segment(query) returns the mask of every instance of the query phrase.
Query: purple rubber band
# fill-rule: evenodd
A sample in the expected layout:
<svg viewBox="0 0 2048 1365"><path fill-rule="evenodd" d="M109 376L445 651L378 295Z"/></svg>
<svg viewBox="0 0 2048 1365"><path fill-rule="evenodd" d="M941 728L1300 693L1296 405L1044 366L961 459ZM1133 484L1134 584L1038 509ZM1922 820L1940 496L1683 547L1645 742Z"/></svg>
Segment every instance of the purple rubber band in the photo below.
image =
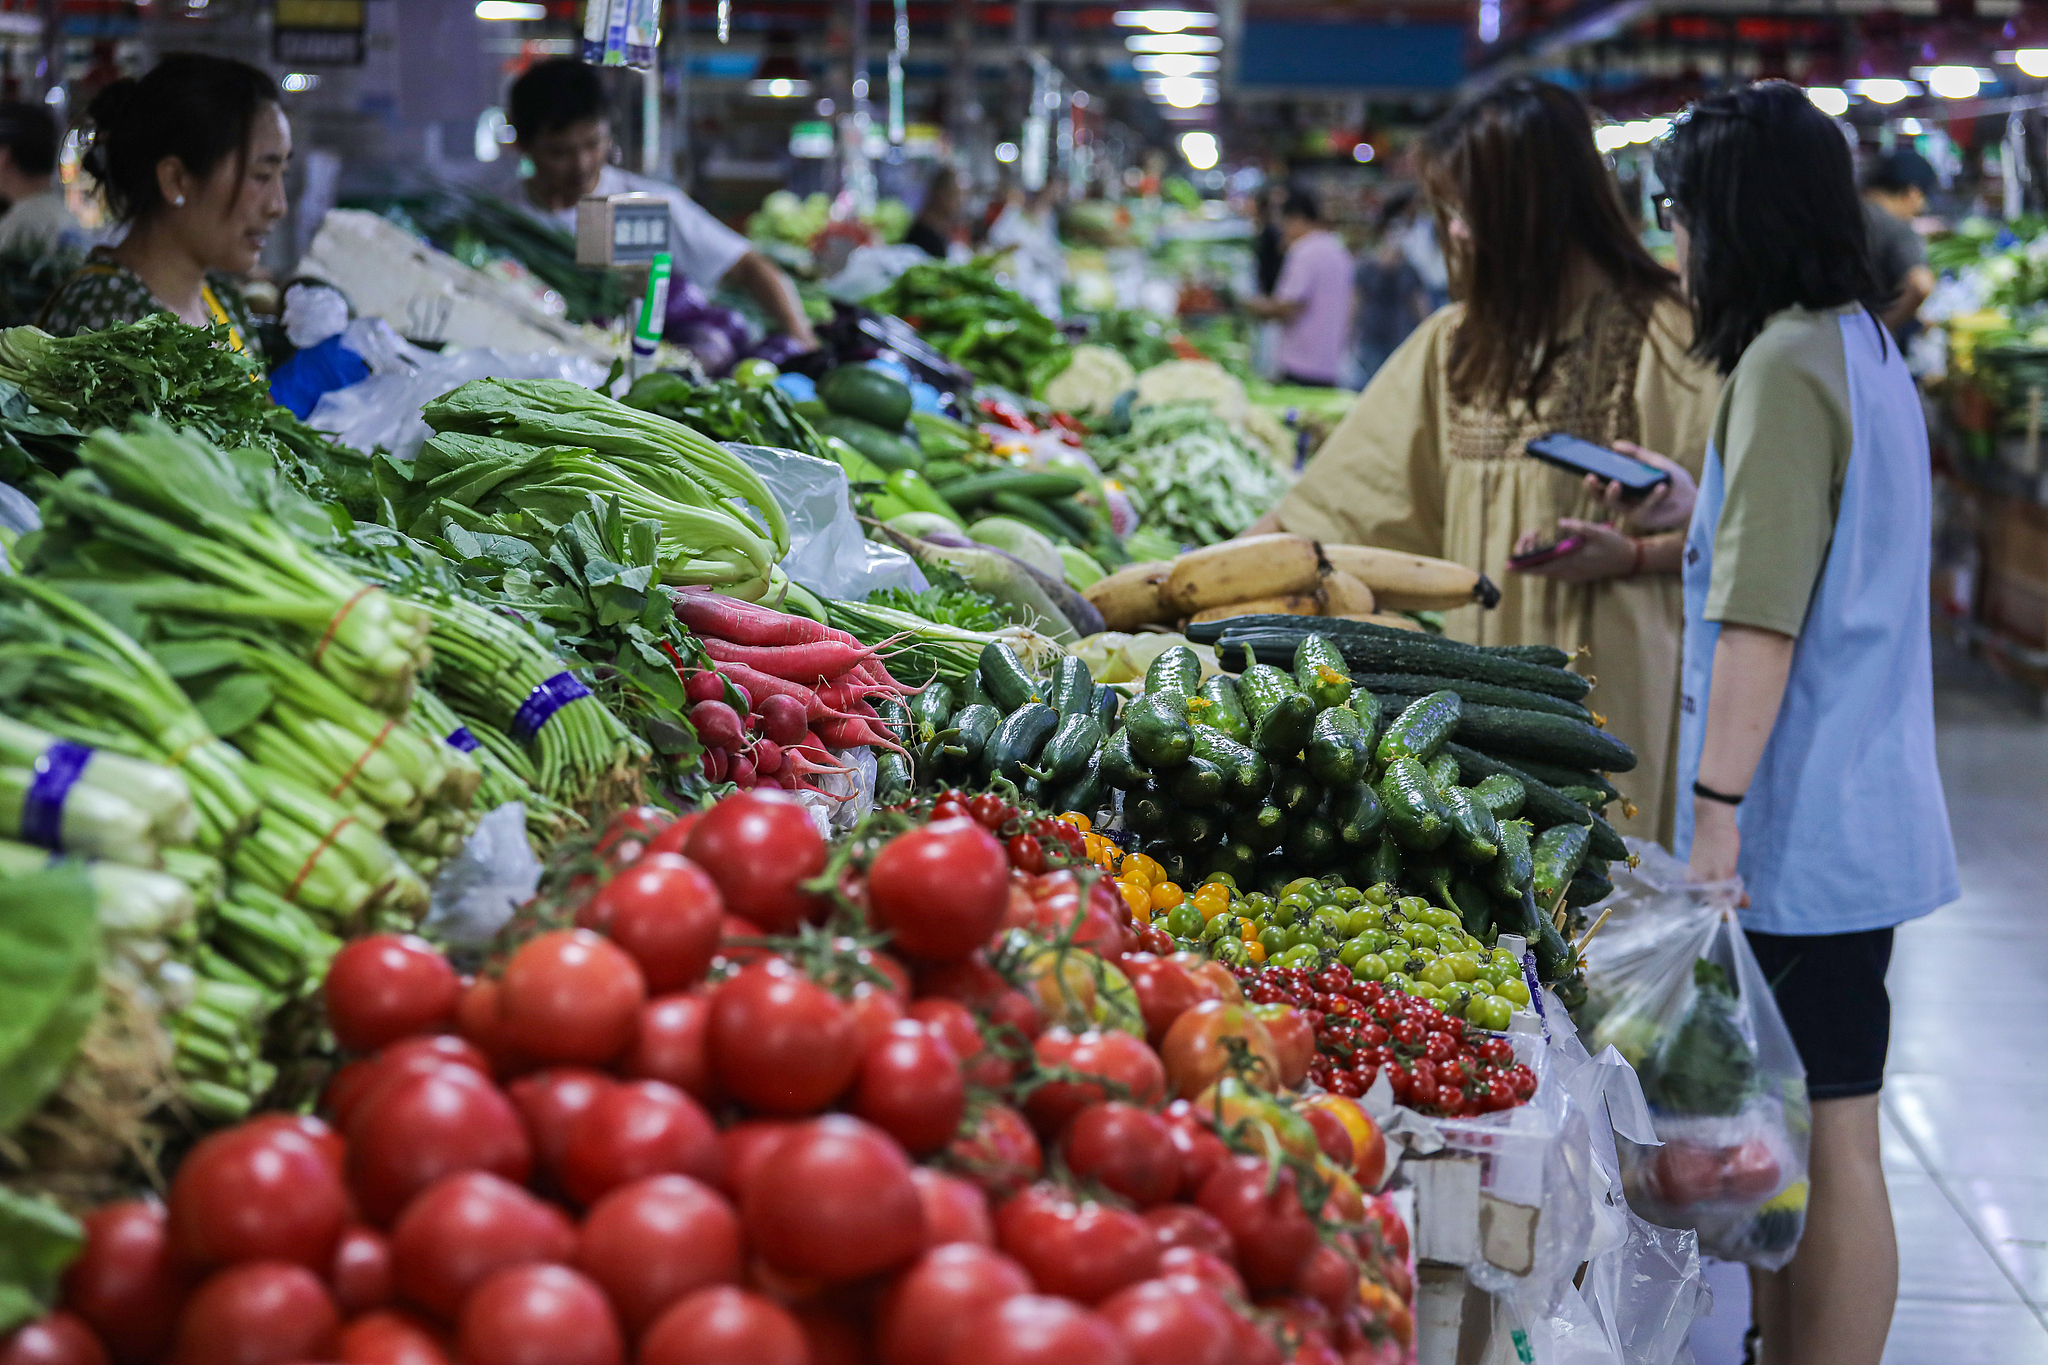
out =
<svg viewBox="0 0 2048 1365"><path fill-rule="evenodd" d="M480 742L466 726L458 726L445 737L444 743L465 753L473 752L480 747Z"/></svg>
<svg viewBox="0 0 2048 1365"><path fill-rule="evenodd" d="M590 691L572 674L565 671L545 680L536 686L511 719L510 734L524 742L530 742L547 722L563 707L574 701L590 696Z"/></svg>
<svg viewBox="0 0 2048 1365"><path fill-rule="evenodd" d="M60 740L53 743L36 761L33 775L24 796L20 819L20 833L24 841L54 851L61 851L61 829L63 805L94 753L91 747Z"/></svg>

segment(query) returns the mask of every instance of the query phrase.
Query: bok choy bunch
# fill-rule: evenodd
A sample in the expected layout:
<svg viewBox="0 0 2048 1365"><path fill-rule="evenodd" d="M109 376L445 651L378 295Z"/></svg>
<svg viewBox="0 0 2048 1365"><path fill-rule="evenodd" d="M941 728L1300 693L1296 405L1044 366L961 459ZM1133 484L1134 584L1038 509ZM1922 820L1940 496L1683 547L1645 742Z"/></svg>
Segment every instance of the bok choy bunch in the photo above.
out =
<svg viewBox="0 0 2048 1365"><path fill-rule="evenodd" d="M159 866L164 844L189 843L196 831L196 820L186 782L165 767L82 745L0 715L0 833L46 848L143 868Z"/></svg>

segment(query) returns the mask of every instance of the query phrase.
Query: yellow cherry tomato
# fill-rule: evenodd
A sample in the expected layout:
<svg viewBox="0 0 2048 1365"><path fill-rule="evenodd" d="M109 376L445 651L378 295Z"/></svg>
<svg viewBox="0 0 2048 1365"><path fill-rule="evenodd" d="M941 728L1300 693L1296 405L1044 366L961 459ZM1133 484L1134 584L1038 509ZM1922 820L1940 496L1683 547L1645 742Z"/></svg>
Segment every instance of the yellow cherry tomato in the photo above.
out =
<svg viewBox="0 0 2048 1365"><path fill-rule="evenodd" d="M1263 963L1267 956L1265 948L1255 939L1246 939L1246 954L1249 960L1255 963Z"/></svg>
<svg viewBox="0 0 2048 1365"><path fill-rule="evenodd" d="M1256 943L1259 930L1259 926L1248 918L1241 922L1240 927L1241 937L1247 944Z"/></svg>
<svg viewBox="0 0 2048 1365"><path fill-rule="evenodd" d="M1143 887L1149 887L1153 879L1146 866L1150 860L1140 853L1132 853L1125 856L1119 868L1119 880Z"/></svg>
<svg viewBox="0 0 2048 1365"><path fill-rule="evenodd" d="M1057 818L1075 826L1077 830L1084 834L1092 832L1092 822L1086 815L1073 811L1061 813Z"/></svg>
<svg viewBox="0 0 2048 1365"><path fill-rule="evenodd" d="M1170 881L1165 881L1150 888L1150 904L1154 911L1170 910L1181 904L1185 898L1185 894L1181 887Z"/></svg>
<svg viewBox="0 0 2048 1365"><path fill-rule="evenodd" d="M1218 915L1227 911L1230 903L1229 888L1217 883L1211 883L1200 887L1191 899L1206 921L1214 919Z"/></svg>
<svg viewBox="0 0 2048 1365"><path fill-rule="evenodd" d="M1133 916L1149 923L1151 912L1151 901L1148 889L1139 883L1126 881L1119 883L1119 890Z"/></svg>

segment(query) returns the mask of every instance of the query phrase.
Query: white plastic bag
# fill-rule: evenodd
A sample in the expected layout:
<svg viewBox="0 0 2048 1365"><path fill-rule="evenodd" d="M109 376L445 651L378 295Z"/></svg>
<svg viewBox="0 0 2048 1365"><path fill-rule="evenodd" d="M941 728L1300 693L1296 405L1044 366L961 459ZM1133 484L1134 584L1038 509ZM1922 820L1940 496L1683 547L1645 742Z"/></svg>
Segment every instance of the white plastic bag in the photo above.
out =
<svg viewBox="0 0 2048 1365"><path fill-rule="evenodd" d="M415 368L399 367L375 374L360 383L325 394L307 419L311 426L334 435L343 444L366 453L381 447L400 460L411 460L431 433L421 414L421 407L473 379L489 377L516 379L557 378L595 388L603 382L607 369L586 357L560 353L515 355L481 347L431 354Z"/></svg>
<svg viewBox="0 0 2048 1365"><path fill-rule="evenodd" d="M866 540L851 508L847 475L839 464L789 450L729 442L725 446L758 473L783 509L789 522L791 549L779 565L792 581L821 596L859 601L876 589L894 586L921 593L929 584L909 555L899 549Z"/></svg>
<svg viewBox="0 0 2048 1365"><path fill-rule="evenodd" d="M1586 1015L1593 1047L1615 1046L1640 1072L1659 1147L1623 1140L1619 1152L1630 1208L1653 1224L1697 1230L1702 1253L1768 1270L1780 1268L1795 1251L1804 1220L1811 1117L1803 1066L1771 992L1734 912L1737 883L1690 884L1684 867L1659 849L1630 842L1642 859L1633 872L1618 868L1610 921L1589 958Z"/></svg>
<svg viewBox="0 0 2048 1365"><path fill-rule="evenodd" d="M465 841L462 852L443 867L433 884L431 905L422 926L451 944L476 947L488 943L537 889L542 869L528 839L524 803L510 801L486 813Z"/></svg>

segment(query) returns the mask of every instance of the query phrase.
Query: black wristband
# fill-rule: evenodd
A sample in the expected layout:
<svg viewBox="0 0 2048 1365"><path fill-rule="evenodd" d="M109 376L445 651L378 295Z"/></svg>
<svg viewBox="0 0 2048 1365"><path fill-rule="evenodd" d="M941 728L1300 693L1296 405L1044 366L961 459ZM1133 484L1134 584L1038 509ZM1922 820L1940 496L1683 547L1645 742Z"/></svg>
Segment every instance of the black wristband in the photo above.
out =
<svg viewBox="0 0 2048 1365"><path fill-rule="evenodd" d="M1693 794L1697 797L1733 807L1741 805L1744 799L1743 795L1729 795L1707 787L1695 779L1692 788Z"/></svg>

